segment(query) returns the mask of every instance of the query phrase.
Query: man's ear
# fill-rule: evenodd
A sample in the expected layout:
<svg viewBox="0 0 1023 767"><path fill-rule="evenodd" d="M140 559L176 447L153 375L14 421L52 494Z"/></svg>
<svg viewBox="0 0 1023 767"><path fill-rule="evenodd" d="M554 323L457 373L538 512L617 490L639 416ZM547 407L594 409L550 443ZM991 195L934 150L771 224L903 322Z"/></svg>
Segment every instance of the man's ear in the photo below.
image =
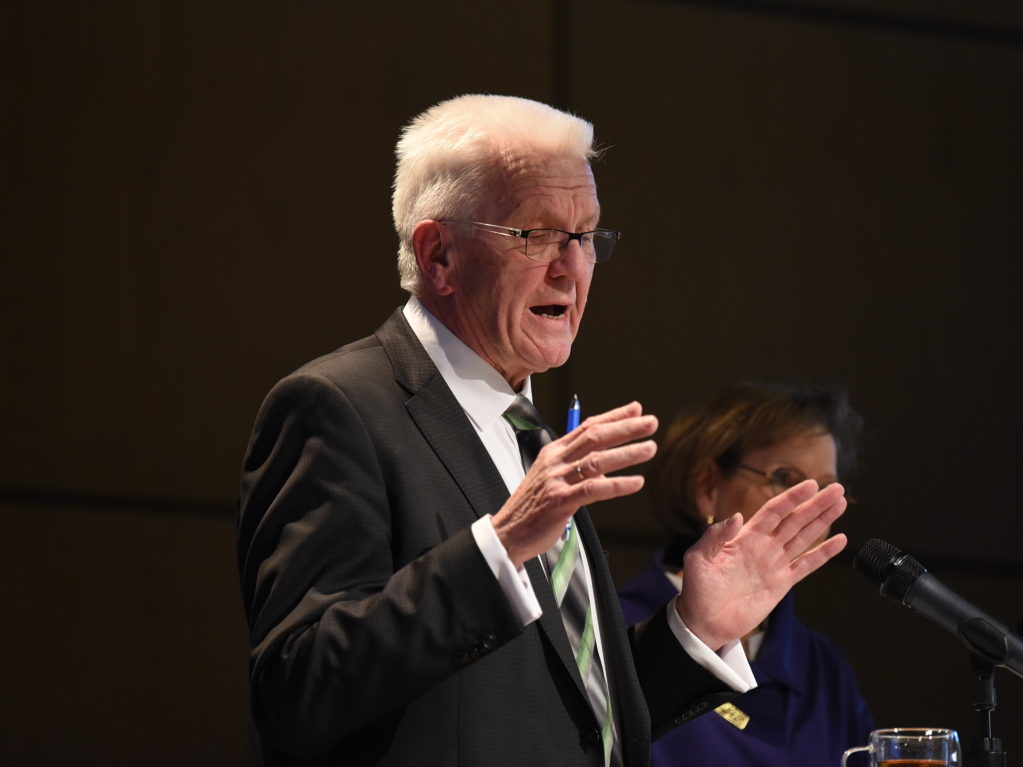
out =
<svg viewBox="0 0 1023 767"><path fill-rule="evenodd" d="M417 223L412 235L412 245L424 286L428 287L435 295L442 296L451 294L454 290L452 283L453 264L450 253L451 239L444 225L434 220L425 220Z"/></svg>
<svg viewBox="0 0 1023 767"><path fill-rule="evenodd" d="M706 520L713 520L715 515L719 481L721 477L721 473L716 464L711 461L699 471L693 487L693 499L701 515Z"/></svg>

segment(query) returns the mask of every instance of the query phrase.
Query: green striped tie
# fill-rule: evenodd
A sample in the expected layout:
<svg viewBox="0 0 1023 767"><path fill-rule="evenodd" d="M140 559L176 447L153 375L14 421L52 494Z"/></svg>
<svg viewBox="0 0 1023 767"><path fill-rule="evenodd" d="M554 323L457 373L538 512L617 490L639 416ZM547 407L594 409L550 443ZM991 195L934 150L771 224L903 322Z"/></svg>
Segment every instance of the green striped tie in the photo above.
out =
<svg viewBox="0 0 1023 767"><path fill-rule="evenodd" d="M576 523L572 524L568 541L560 539L546 554L551 584L587 695L599 725L606 767L621 767L623 759L614 731L610 697L596 643L594 627L595 616L589 598ZM523 466L527 472L542 447L551 441L551 437L543 425L542 420L530 401L519 394L504 415L515 430Z"/></svg>
<svg viewBox="0 0 1023 767"><path fill-rule="evenodd" d="M593 607L589 599L580 547L577 525L573 524L568 541L559 540L546 554L551 574L551 583L588 697L601 727L601 735L606 765L622 765L622 756L614 732L610 698L599 654L596 647Z"/></svg>

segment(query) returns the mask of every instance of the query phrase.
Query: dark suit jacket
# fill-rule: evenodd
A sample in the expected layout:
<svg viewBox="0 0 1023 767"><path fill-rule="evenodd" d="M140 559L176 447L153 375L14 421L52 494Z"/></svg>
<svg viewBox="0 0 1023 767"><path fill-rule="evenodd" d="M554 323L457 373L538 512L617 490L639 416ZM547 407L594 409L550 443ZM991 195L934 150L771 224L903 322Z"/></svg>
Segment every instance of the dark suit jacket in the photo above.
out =
<svg viewBox="0 0 1023 767"><path fill-rule="evenodd" d="M260 410L244 462L238 520L240 573L251 638L250 673L255 762L265 764L424 765L597 765L603 762L596 727L551 589L537 560L526 566L545 614L523 630L468 529L482 515L495 513L508 497L507 487L463 411L399 310L372 336L314 361L284 379L271 391ZM594 526L583 508L576 520L593 569L612 693L627 765L647 765L651 726L655 736L731 697L731 691L682 652L662 613L627 634Z"/></svg>

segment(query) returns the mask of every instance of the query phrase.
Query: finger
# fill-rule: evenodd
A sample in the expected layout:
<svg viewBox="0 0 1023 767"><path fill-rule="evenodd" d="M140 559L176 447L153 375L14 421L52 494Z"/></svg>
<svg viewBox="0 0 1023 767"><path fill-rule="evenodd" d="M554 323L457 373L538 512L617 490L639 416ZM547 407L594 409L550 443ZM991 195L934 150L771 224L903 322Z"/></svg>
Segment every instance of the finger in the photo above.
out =
<svg viewBox="0 0 1023 767"><path fill-rule="evenodd" d="M828 512L836 505L840 504L843 511L845 507L844 488L837 482L819 491L808 500L800 505L788 515L779 521L774 534L783 542L791 541L806 527L812 524L822 515ZM818 534L824 531L820 528ZM806 543L812 543L813 539Z"/></svg>
<svg viewBox="0 0 1023 767"><path fill-rule="evenodd" d="M797 531L784 546L786 553L790 558L794 558L812 546L814 542L824 535L833 524L845 511L847 507L847 500L841 495L834 504L823 509L820 514L809 520L807 524Z"/></svg>
<svg viewBox="0 0 1023 767"><path fill-rule="evenodd" d="M579 465L585 478L593 478L626 468L653 459L657 449L655 441L649 440L619 447L593 452L571 465L573 473L575 465Z"/></svg>
<svg viewBox="0 0 1023 767"><path fill-rule="evenodd" d="M790 566L791 585L795 584L816 570L844 549L848 541L844 534L838 534L823 542L818 546L796 558Z"/></svg>
<svg viewBox="0 0 1023 767"><path fill-rule="evenodd" d="M640 475L628 475L624 476L604 477L590 479L573 485L569 493L573 505L583 506L601 501L636 493L644 486L644 478Z"/></svg>
<svg viewBox="0 0 1023 767"><path fill-rule="evenodd" d="M642 415L615 421L582 425L555 442L564 449L564 460L571 461L578 460L595 451L607 449L650 436L656 431L658 424L657 417L650 415Z"/></svg>
<svg viewBox="0 0 1023 767"><path fill-rule="evenodd" d="M580 428L588 424L597 424L620 420L624 418L633 417L642 415L642 406L638 401L634 401L627 404L603 413L593 415L588 417L580 424Z"/></svg>
<svg viewBox="0 0 1023 767"><path fill-rule="evenodd" d="M767 534L773 533L779 526L787 518L802 504L812 499L818 491L816 480L808 479L796 485L766 502L751 518L748 524L751 530Z"/></svg>
<svg viewBox="0 0 1023 767"><path fill-rule="evenodd" d="M710 559L717 555L729 541L733 539L743 528L744 521L741 513L737 513L726 519L710 526L695 545L691 547L684 555L684 564L691 556L700 556Z"/></svg>

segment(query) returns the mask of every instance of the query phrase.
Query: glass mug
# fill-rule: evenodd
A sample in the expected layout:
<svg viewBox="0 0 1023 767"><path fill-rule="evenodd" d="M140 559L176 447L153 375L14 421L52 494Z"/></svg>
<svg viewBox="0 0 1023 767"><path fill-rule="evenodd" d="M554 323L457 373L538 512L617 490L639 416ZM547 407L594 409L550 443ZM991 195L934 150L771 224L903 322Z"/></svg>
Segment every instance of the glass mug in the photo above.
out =
<svg viewBox="0 0 1023 767"><path fill-rule="evenodd" d="M850 749L844 752L841 767L845 767L849 755L856 752L865 751L870 753L870 767L959 767L961 763L961 755L958 735L955 730L934 728L894 728L873 731L870 736L869 745Z"/></svg>

